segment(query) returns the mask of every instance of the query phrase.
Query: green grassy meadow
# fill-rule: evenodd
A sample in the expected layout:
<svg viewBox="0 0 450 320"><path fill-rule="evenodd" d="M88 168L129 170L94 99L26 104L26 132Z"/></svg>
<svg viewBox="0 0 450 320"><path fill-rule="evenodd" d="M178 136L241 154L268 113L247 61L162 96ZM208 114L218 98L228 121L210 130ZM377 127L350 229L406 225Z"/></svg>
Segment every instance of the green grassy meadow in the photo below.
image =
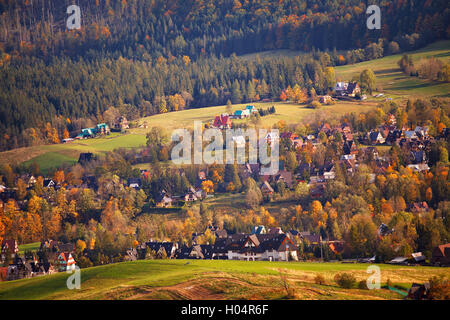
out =
<svg viewBox="0 0 450 320"><path fill-rule="evenodd" d="M319 263L297 262L270 262L266 261L256 262L217 260L140 260L142 261L127 262L89 268L81 270L81 290L67 290L66 281L69 275L65 273L0 283L0 299L149 299L283 299L287 295L283 288L280 273L285 275L290 287L294 289L296 299L401 299L402 295L386 289L374 290L352 289L344 289L337 287L333 280L334 275L339 272L351 272L358 280L365 280L370 276L366 272L368 264ZM449 268L415 267L380 265L381 271L381 282L383 286L389 278L393 284L407 289L413 282L423 282L433 275L450 276ZM326 284L320 285L314 284L314 278L318 273L326 278Z"/></svg>
<svg viewBox="0 0 450 320"><path fill-rule="evenodd" d="M40 247L41 242L33 242L35 243L31 243L19 245L19 255L23 255L25 251L37 251Z"/></svg>

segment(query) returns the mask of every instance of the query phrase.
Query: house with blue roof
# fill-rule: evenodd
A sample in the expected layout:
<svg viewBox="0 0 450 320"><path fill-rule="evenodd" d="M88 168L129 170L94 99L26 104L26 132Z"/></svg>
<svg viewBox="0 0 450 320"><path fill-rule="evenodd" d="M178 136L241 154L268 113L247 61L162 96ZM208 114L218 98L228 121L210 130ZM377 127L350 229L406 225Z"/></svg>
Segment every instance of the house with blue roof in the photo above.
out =
<svg viewBox="0 0 450 320"><path fill-rule="evenodd" d="M256 107L252 105L248 105L247 107L246 105L246 110L248 110L250 114L257 113L258 113L258 111Z"/></svg>
<svg viewBox="0 0 450 320"><path fill-rule="evenodd" d="M258 226L254 226L252 229L251 234L265 234L267 233L266 229L264 225L260 225Z"/></svg>
<svg viewBox="0 0 450 320"><path fill-rule="evenodd" d="M236 110L233 115L235 117L233 118L237 118L240 119L245 118L250 116L250 111L247 109L243 109L245 110Z"/></svg>

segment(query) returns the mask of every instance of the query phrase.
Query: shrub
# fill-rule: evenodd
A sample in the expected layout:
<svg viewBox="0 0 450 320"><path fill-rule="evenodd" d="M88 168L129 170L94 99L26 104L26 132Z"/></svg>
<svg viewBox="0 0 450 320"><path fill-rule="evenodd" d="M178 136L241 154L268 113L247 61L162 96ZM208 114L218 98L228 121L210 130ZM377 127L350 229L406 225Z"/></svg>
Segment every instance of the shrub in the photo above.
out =
<svg viewBox="0 0 450 320"><path fill-rule="evenodd" d="M319 274L317 274L314 279L314 281L316 284L323 285L326 283L325 278L323 275Z"/></svg>
<svg viewBox="0 0 450 320"><path fill-rule="evenodd" d="M392 281L389 279L388 278L386 285L389 287L393 287Z"/></svg>
<svg viewBox="0 0 450 320"><path fill-rule="evenodd" d="M287 277L285 273L282 273L280 270L280 276L282 284L282 286L286 293L285 298L290 299L296 298L295 297L295 289L291 287L287 279Z"/></svg>
<svg viewBox="0 0 450 320"><path fill-rule="evenodd" d="M317 109L321 107L321 104L317 101L313 101L310 103L310 107L314 109Z"/></svg>
<svg viewBox="0 0 450 320"><path fill-rule="evenodd" d="M361 280L358 284L358 288L361 289L368 289L367 284L365 280Z"/></svg>
<svg viewBox="0 0 450 320"><path fill-rule="evenodd" d="M433 277L430 281L430 289L428 294L428 298L431 300L449 300L450 298L450 281L442 276L438 277Z"/></svg>
<svg viewBox="0 0 450 320"><path fill-rule="evenodd" d="M335 275L334 279L335 281L340 287L348 289L353 288L356 282L356 279L352 274L348 273L339 273Z"/></svg>

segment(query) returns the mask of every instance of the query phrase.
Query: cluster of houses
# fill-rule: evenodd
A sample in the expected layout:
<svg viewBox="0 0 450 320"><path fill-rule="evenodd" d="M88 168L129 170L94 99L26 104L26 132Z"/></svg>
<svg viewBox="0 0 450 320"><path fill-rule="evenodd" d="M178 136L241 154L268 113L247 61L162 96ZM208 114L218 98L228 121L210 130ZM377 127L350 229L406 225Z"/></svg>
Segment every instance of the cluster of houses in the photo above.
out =
<svg viewBox="0 0 450 320"><path fill-rule="evenodd" d="M40 251L45 253L45 258L42 256L38 257L34 254L27 256L26 253L22 256L19 255L19 250L17 240L3 240L1 246L1 251L0 264L4 264L0 269L0 281L8 281L50 274L57 272L62 272L75 269L76 263L72 255L74 249L74 245L70 243L65 244L52 240L41 242Z"/></svg>
<svg viewBox="0 0 450 320"><path fill-rule="evenodd" d="M231 115L224 113L220 115L216 116L211 125L213 128L222 129L230 129L232 126L232 119L242 119L250 117L251 115L259 113L258 109L254 106L253 105L249 105L244 108L245 109L240 110L237 110Z"/></svg>
<svg viewBox="0 0 450 320"><path fill-rule="evenodd" d="M165 257L172 259L211 259L218 260L273 261L298 261L298 241L306 241L310 245L319 245L322 241L321 237L317 235L312 235L307 232L298 232L294 230L285 233L279 228L271 228L267 230L264 226L255 226L250 234L230 234L225 230L210 226L208 229L215 238L214 244L198 244L197 241L205 233L194 233L192 236L192 246L180 246L174 242L164 242L150 241L142 244L133 250L129 250L128 255L130 260L136 260L138 256L143 256L138 253L148 250L153 251L155 255Z"/></svg>
<svg viewBox="0 0 450 320"><path fill-rule="evenodd" d="M75 137L75 139L84 139L93 138L100 135L109 135L111 131L109 126L105 123L101 123L92 128L84 128L82 129L80 134Z"/></svg>
<svg viewBox="0 0 450 320"><path fill-rule="evenodd" d="M95 127L89 128L83 128L79 134L74 138L66 138L62 140L63 143L72 142L70 141L85 139L92 138L103 135L109 135L111 131L118 132L122 132L129 128L129 124L127 118L123 116L118 116L115 120L111 128L108 124L104 123L98 123Z"/></svg>
<svg viewBox="0 0 450 320"><path fill-rule="evenodd" d="M427 152L435 142L435 138L430 136L428 127L416 126L415 130L408 130L405 128L398 129L395 125L395 118L393 115L389 115L390 120L388 125L382 125L376 130L371 131L367 133L366 137L361 139L361 142L372 145L397 145L409 152L409 160L410 164L408 166L410 169L416 172L426 171L430 169L428 165L426 156Z"/></svg>

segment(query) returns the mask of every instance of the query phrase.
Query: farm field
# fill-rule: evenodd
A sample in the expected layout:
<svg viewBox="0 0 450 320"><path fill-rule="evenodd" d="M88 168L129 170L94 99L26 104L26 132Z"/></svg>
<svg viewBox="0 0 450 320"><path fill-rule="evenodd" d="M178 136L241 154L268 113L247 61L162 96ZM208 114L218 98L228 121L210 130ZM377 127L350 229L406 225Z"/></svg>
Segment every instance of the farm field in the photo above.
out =
<svg viewBox="0 0 450 320"><path fill-rule="evenodd" d="M46 276L0 283L0 299L152 299L287 299L281 274L285 275L288 285L293 289L294 295L289 299L350 299L354 300L377 299L402 299L402 295L387 289L373 290L355 289L342 289L333 282L334 275L341 272L350 272L359 280L366 280L369 276L366 272L368 264L318 263L296 262L257 262L214 260L142 260L81 269L81 290L67 290L66 285L68 274L62 273ZM450 268L410 267L386 265L378 265L381 269L381 286L389 280L395 285L407 290L413 282L423 283L433 276L450 276ZM324 275L326 282L323 286L315 284L313 279L319 274Z"/></svg>

